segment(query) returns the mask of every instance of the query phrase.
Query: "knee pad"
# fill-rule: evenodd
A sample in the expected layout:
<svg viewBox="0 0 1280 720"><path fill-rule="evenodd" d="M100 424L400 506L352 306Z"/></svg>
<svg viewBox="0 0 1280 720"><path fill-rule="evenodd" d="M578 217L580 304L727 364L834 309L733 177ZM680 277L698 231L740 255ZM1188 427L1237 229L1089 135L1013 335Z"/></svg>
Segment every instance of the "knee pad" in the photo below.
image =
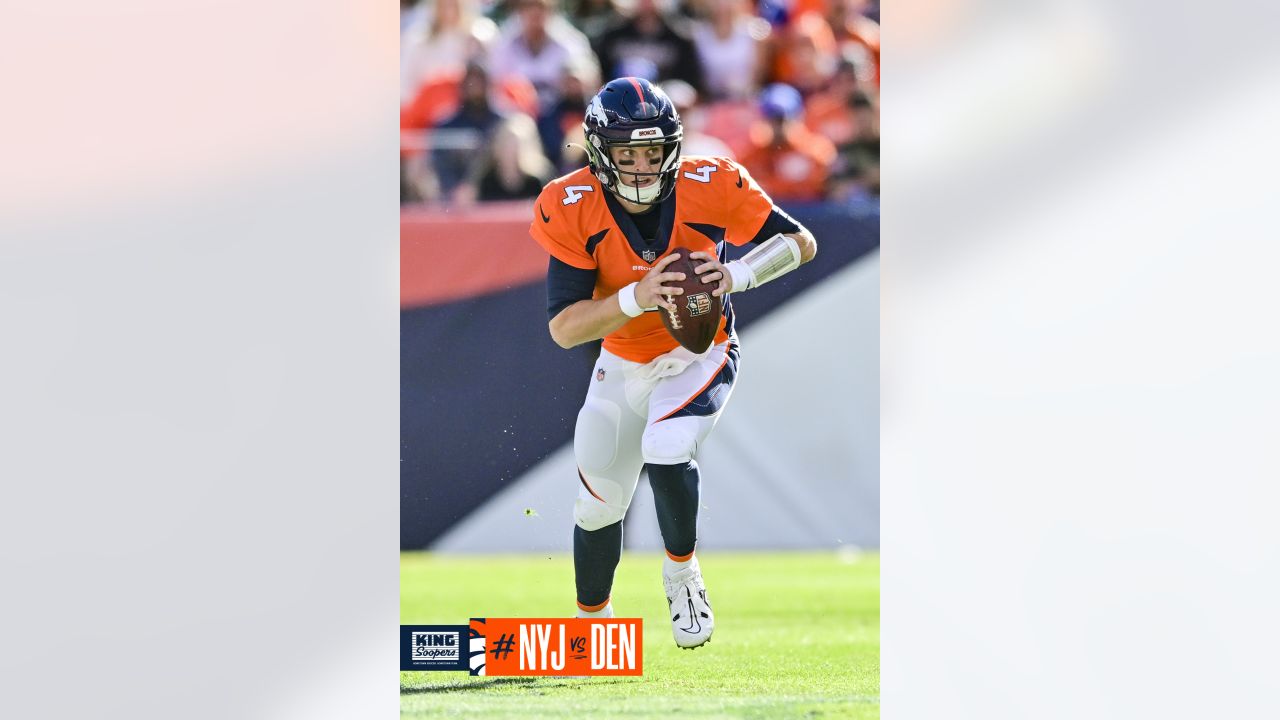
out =
<svg viewBox="0 0 1280 720"><path fill-rule="evenodd" d="M584 530L589 531L597 530L620 521L625 516L626 508L600 501L594 498L586 499L580 497L575 501L574 512L575 523Z"/></svg>
<svg viewBox="0 0 1280 720"><path fill-rule="evenodd" d="M642 441L642 451L645 462L666 465L682 464L692 460L697 448L699 425L696 418L676 418L659 422L646 429Z"/></svg>
<svg viewBox="0 0 1280 720"><path fill-rule="evenodd" d="M580 469L588 475L601 474L613 464L617 456L621 410L615 403L597 398L588 397L579 412L575 428L574 441L575 458Z"/></svg>

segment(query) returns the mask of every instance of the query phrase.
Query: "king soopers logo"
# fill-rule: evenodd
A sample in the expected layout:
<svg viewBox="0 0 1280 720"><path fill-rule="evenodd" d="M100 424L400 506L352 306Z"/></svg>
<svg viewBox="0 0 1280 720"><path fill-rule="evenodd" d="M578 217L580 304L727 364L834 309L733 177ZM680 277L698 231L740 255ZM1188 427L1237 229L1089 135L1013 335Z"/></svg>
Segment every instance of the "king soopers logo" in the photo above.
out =
<svg viewBox="0 0 1280 720"><path fill-rule="evenodd" d="M412 632L413 658L449 661L456 661L460 658L457 633L444 632Z"/></svg>

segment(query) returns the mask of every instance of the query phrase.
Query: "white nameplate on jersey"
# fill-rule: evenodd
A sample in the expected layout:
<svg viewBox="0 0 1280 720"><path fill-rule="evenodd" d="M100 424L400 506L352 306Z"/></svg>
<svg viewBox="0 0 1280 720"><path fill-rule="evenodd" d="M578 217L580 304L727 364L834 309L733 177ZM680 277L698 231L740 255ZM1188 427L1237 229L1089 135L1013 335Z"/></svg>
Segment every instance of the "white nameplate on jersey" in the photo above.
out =
<svg viewBox="0 0 1280 720"><path fill-rule="evenodd" d="M582 192L594 192L594 186L576 185L565 187L566 198L562 200L562 205L567 205L576 203L582 198Z"/></svg>
<svg viewBox="0 0 1280 720"><path fill-rule="evenodd" d="M684 177L703 183L710 183L710 173L715 172L718 167L709 165L707 166L700 166L695 169L695 172L683 172Z"/></svg>
<svg viewBox="0 0 1280 720"><path fill-rule="evenodd" d="M659 128L653 127L655 128L647 128L637 129L633 131L631 138L633 140L660 138L664 137L662 130Z"/></svg>

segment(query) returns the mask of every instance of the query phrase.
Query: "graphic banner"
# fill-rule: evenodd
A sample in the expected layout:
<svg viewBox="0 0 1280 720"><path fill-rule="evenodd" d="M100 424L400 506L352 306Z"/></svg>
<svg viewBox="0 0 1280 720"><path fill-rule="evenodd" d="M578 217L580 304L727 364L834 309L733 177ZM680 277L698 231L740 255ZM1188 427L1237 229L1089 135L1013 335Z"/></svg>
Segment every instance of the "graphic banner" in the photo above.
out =
<svg viewBox="0 0 1280 720"><path fill-rule="evenodd" d="M638 618L471 618L469 626L401 625L401 669L407 671L464 670L475 676L591 676L643 675L643 620Z"/></svg>

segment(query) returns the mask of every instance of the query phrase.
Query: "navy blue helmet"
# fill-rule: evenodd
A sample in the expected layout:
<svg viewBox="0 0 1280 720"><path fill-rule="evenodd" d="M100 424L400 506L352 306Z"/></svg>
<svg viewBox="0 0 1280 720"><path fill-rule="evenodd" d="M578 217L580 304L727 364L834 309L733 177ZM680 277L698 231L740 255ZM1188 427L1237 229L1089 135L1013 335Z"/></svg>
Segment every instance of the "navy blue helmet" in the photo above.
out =
<svg viewBox="0 0 1280 720"><path fill-rule="evenodd" d="M589 165L592 172L605 188L622 198L640 204L650 205L659 203L674 190L678 168L682 131L680 119L674 105L663 91L643 78L623 77L609 82L592 99L585 114L584 127ZM612 159L610 149L628 146L642 153L651 147L662 148L658 172L640 172L629 170L626 162L621 166Z"/></svg>

